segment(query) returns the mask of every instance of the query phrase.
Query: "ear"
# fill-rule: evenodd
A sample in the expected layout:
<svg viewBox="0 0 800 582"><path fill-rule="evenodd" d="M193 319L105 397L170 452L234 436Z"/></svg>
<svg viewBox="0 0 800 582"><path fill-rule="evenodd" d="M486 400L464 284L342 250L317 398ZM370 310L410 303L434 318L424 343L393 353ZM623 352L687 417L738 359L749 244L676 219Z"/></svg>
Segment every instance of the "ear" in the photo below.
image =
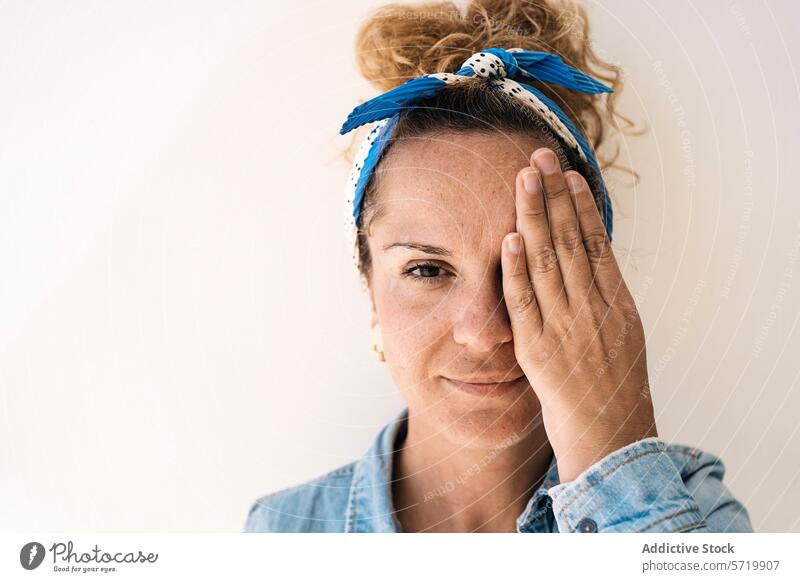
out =
<svg viewBox="0 0 800 582"><path fill-rule="evenodd" d="M369 287L369 292L371 308L371 326L375 327L374 326L379 323L377 313L375 307L374 293L371 287Z"/></svg>

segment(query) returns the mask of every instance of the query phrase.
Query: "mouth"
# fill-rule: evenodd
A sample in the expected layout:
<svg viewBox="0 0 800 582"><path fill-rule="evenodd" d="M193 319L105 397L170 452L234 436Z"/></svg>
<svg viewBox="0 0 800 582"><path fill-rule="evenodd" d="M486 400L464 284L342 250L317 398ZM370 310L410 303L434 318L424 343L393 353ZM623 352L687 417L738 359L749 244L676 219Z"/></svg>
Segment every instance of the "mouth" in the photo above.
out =
<svg viewBox="0 0 800 582"><path fill-rule="evenodd" d="M442 380L449 386L466 393L478 396L499 396L519 386L525 378L524 374L516 378L509 380L502 381L499 379L484 379L480 382L474 381L467 381L441 376Z"/></svg>

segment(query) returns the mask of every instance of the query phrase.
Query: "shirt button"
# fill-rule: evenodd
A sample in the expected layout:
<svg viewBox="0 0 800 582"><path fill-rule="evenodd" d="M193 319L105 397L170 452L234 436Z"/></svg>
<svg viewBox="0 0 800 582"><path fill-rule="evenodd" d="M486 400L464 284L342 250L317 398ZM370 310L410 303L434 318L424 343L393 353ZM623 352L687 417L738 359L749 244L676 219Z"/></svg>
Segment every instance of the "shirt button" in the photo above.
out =
<svg viewBox="0 0 800 582"><path fill-rule="evenodd" d="M578 522L577 527L577 531L581 533L597 533L597 525L595 521L590 518L583 518Z"/></svg>

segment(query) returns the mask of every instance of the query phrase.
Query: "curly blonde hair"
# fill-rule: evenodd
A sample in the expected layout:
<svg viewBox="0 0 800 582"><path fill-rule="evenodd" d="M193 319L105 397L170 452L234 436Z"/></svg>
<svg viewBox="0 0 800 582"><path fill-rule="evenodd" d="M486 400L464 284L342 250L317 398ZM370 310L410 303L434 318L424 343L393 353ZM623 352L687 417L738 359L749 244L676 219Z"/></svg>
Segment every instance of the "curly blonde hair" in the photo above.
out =
<svg viewBox="0 0 800 582"><path fill-rule="evenodd" d="M610 128L624 133L634 125L615 109L622 86L622 70L597 55L591 43L589 25L584 6L570 0L471 0L462 11L451 1L416 4L389 4L375 10L360 26L356 40L356 61L363 76L383 93L415 77L434 72L457 72L464 61L474 53L489 47L510 48L516 47L558 54L567 63L600 80L613 89L613 93L601 97L535 81L531 83L554 101L575 123L594 151L601 168L614 167L619 151L605 158L599 148L608 140ZM533 120L520 104L502 94L488 91L481 79L470 79L447 87L436 96L400 114L391 142L440 130L473 131L507 130L533 133L557 152L565 169L575 169L587 178L602 213L601 177L595 169L581 160L538 120ZM359 266L362 275L368 282L371 269L371 259L366 239L370 225L381 213L377 193L379 172L377 168L365 191L357 238Z"/></svg>

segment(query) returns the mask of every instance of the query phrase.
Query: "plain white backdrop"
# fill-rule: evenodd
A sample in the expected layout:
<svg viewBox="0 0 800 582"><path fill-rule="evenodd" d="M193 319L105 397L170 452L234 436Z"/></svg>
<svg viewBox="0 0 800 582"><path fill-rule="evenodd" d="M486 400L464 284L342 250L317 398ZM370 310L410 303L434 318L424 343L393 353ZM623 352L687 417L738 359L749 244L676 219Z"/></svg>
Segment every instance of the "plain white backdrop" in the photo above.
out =
<svg viewBox="0 0 800 582"><path fill-rule="evenodd" d="M370 351L369 306L360 289L343 241L343 190L348 168L341 153L351 140L336 133L353 105L375 94L354 68L353 41L358 22L379 2L109 1L25 1L0 4L0 531L240 531L254 498L316 476L362 456L379 429L404 406L385 368ZM596 51L626 69L623 112L650 127L648 135L621 140L622 159L642 175L636 188L621 174L609 176L615 206L615 249L644 320L659 432L667 440L695 445L722 456L728 468L726 483L748 508L759 531L800 531L800 339L800 190L800 43L796 28L800 10L792 1L605 0L589 4Z"/></svg>

